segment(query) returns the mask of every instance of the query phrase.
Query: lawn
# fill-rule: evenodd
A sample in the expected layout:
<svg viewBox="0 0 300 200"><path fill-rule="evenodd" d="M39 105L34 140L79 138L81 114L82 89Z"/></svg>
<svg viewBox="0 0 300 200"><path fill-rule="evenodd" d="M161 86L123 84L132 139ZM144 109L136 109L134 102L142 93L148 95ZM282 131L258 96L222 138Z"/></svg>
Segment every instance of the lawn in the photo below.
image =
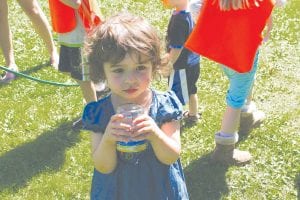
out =
<svg viewBox="0 0 300 200"><path fill-rule="evenodd" d="M209 164L209 157L214 147L214 133L219 130L222 114L225 108L225 95L228 82L216 63L203 58L201 65L201 79L197 82L200 108L203 114L200 123L192 127L184 127L182 133L182 145L183 149L181 157L191 200L216 200L220 199L233 200L293 200L300 199L300 73L299 67L300 63L300 22L300 0L290 0L285 9L274 9L274 27L270 40L261 47L259 62L259 70L257 74L254 97L258 107L266 113L267 118L264 124L238 143L240 149L250 150L254 158L252 163L243 167L228 167ZM8 85L0 85L0 196L1 200L22 199L89 199L89 193L93 166L90 157L90 142L89 133L85 131L75 132L71 130L71 123L80 116L83 106L81 93L79 87L60 87L42 84L23 78L19 78ZM48 66L49 56L41 40L34 31L27 17L20 8L16 1L9 0L9 18L14 37L14 46L17 65L22 72L38 78L61 82L72 82L69 78ZM149 20L156 28L163 41L170 12L162 7L159 1L149 0L106 0L101 2L102 13L107 16L120 10L126 9ZM166 90L166 80L155 82L154 87L162 90ZM40 4L49 17L48 4L46 0L40 0ZM0 66L4 65L2 53L0 59Z"/></svg>

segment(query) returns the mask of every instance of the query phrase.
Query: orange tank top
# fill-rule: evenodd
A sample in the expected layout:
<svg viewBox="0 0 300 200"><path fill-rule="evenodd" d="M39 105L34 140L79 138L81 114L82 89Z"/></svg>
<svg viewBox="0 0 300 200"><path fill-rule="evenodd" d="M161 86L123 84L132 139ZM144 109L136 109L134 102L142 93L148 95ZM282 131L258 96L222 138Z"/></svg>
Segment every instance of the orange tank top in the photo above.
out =
<svg viewBox="0 0 300 200"><path fill-rule="evenodd" d="M76 26L76 22L75 13L74 9L64 4L58 0L49 0L49 5L51 18L53 30L54 31L58 33L66 33L72 31Z"/></svg>
<svg viewBox="0 0 300 200"><path fill-rule="evenodd" d="M60 33L66 33L72 31L76 26L76 21L75 10L72 8L64 4L58 0L49 0L49 5L51 18L53 29L55 32ZM97 8L95 8L96 4L92 2L91 4L89 0L82 0L82 2L78 10L79 15L83 22L83 24L87 32L91 30L94 27L101 23L100 15L100 11L98 12L97 13Z"/></svg>

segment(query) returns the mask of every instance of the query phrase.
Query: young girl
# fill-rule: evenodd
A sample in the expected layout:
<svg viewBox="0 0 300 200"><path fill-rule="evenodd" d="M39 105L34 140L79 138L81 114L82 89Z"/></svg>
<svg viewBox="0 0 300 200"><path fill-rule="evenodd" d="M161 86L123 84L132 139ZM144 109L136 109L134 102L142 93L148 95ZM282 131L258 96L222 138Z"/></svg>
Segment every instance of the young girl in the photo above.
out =
<svg viewBox="0 0 300 200"><path fill-rule="evenodd" d="M246 102L247 98L251 101L251 95L249 96L254 80L257 67L257 61L258 57L256 51L262 39L261 34L271 13L273 6L271 0L260 1L254 0L217 0L219 1L209 0L204 2L201 12L197 21L196 27L187 42L186 47L196 52L222 64L224 72L229 79L230 85L226 97L227 107L223 117L220 131L215 134L216 147L212 155L212 160L219 163L228 164L246 164L251 160L251 156L249 152L235 149L235 145L238 140L238 128L240 121L241 111L243 106ZM200 40L206 41L210 43L203 44ZM263 119L263 114L259 119ZM212 40L207 39L209 36ZM255 23L250 22L255 21Z"/></svg>
<svg viewBox="0 0 300 200"><path fill-rule="evenodd" d="M114 200L118 199L125 200L141 199L148 200L158 199L163 200L169 199L176 200L188 199L187 190L179 157L181 149L180 138L180 120L182 116L182 105L173 92L159 92L150 88L151 81L160 64L160 41L153 28L145 20L127 13L121 13L110 18L95 30L93 34L87 39L86 48L87 56L90 67L91 78L94 82L105 81L112 92L99 101L90 103L85 107L83 115L83 122L85 129L92 131L92 158L94 162L94 172L91 191L91 199L97 199ZM129 103L134 103L142 106L146 112L133 120L132 125L128 125L124 115L116 113L118 107ZM133 153L117 151L117 143L134 141L146 140L147 146L145 150Z"/></svg>
<svg viewBox="0 0 300 200"><path fill-rule="evenodd" d="M241 109L240 123L238 131L239 136L240 135L246 135L250 133L253 128L258 128L265 118L265 113L257 109L256 105L252 98L253 85L253 83L249 93L249 94L245 103ZM189 9L193 18L194 22L196 23L200 13L203 4L203 0L193 0L189 2ZM272 27L272 21L271 16L267 24L266 28L266 32L264 38L264 42L268 40ZM258 66L258 62L254 62L252 68L256 69ZM226 73L228 69L224 66L223 65L223 69L225 73ZM258 57L258 52L257 55Z"/></svg>

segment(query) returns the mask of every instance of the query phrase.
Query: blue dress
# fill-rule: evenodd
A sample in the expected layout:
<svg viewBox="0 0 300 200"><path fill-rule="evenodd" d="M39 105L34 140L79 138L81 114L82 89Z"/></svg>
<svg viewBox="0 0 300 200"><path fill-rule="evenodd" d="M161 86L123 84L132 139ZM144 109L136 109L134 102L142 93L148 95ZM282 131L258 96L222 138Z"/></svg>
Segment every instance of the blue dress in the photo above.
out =
<svg viewBox="0 0 300 200"><path fill-rule="evenodd" d="M138 153L125 153L117 152L118 159L116 168L111 174L103 174L95 169L92 180L91 195L92 200L189 200L182 167L179 159L171 165L166 165L160 162L155 155L151 145L149 144L146 150ZM182 116L182 105L174 93L170 91L164 93L156 91L152 91L152 102L150 107L149 114L160 127L164 123L173 120L179 120ZM104 133L106 127L109 121L111 116L115 114L111 101L110 95L98 101L90 103L84 108L83 119L85 129L95 132L99 132Z"/></svg>

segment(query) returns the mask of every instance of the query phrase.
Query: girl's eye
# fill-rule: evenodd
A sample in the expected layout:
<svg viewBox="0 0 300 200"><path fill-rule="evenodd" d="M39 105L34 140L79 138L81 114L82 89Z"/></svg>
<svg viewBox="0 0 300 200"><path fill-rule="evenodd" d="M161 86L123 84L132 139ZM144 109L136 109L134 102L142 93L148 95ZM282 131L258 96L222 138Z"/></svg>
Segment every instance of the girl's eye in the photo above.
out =
<svg viewBox="0 0 300 200"><path fill-rule="evenodd" d="M112 72L115 73L122 73L124 70L121 68L115 68L117 69L113 69Z"/></svg>
<svg viewBox="0 0 300 200"><path fill-rule="evenodd" d="M139 65L138 67L137 65L137 70L140 71L147 69L145 68L147 67L143 65Z"/></svg>

